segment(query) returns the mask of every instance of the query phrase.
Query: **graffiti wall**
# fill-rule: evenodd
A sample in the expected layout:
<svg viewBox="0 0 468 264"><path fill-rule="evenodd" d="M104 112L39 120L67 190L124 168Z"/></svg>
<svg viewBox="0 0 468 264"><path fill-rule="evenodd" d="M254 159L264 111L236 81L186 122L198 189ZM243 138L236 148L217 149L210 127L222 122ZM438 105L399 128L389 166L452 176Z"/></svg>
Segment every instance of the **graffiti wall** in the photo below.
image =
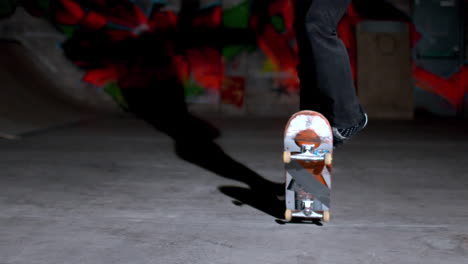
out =
<svg viewBox="0 0 468 264"><path fill-rule="evenodd" d="M178 1L152 0L25 0L19 1L33 16L45 18L68 38L59 44L68 58L85 73L82 79L88 90L93 88L106 91L125 109L126 103L121 90L152 86L158 80L174 80L182 85L189 103L211 105L234 112L269 113L276 111L293 111L297 109L299 85L296 70L298 61L293 24L293 0L256 1L248 0L182 0ZM355 26L362 21L368 19L406 21L411 27L412 46L416 48L419 41L428 37L424 29L414 25L410 18L384 1L362 1L354 1L347 14L340 23L338 33L348 49L354 76L356 76L356 49ZM420 65L415 57L413 65L413 73L416 88L442 100L456 115L462 111L468 82L466 66L460 65L457 71L448 76L442 76ZM423 98L418 106L436 114L433 108L435 104Z"/></svg>
<svg viewBox="0 0 468 264"><path fill-rule="evenodd" d="M461 116L467 107L464 99L468 92L468 68L465 63L465 44L464 44L466 32L464 28L465 25L466 15L464 8L468 5L468 1L464 0L453 0L449 1L415 1L413 15L413 21L420 34L420 37L413 50L414 57L413 76L415 81L416 107L443 116Z"/></svg>
<svg viewBox="0 0 468 264"><path fill-rule="evenodd" d="M245 111L249 101L247 97L247 87L256 87L251 89L251 99L257 94L270 94L272 100L287 105L297 105L298 82L295 70L297 62L296 48L292 26L292 5L290 1L283 0L271 2L267 1L268 6L263 8L266 12L268 19L259 19L250 1L144 1L117 0L113 1L59 0L23 0L22 4L33 16L44 18L52 23L57 30L66 36L66 40L59 44L69 59L77 66L85 71L82 81L89 87L104 90L116 100L122 107L126 108L126 103L122 94L122 89L136 89L153 85L155 80L172 79L182 84L188 101L193 103L228 106L233 109ZM255 88L263 89L256 92Z"/></svg>

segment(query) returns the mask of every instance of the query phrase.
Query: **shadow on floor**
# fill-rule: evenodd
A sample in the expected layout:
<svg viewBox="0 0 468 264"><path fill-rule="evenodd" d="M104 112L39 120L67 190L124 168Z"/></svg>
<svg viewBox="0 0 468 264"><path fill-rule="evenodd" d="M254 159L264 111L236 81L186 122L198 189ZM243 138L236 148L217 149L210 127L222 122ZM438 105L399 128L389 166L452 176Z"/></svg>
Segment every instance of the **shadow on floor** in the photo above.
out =
<svg viewBox="0 0 468 264"><path fill-rule="evenodd" d="M247 184L249 188L233 186L223 186L219 187L220 192L234 199L234 204L239 206L248 205L257 209L276 218L282 219L284 214L285 206L285 202L277 198L284 194L284 185L272 182L264 178L244 165L238 162L225 153L220 146L213 142L213 138L209 138L201 136L196 141L183 139L179 139L175 141L176 154L182 159L214 173L224 178L238 181ZM194 127L190 131L202 131L207 129L207 127Z"/></svg>
<svg viewBox="0 0 468 264"><path fill-rule="evenodd" d="M183 87L175 80L158 81L149 86L132 89L122 89L122 92L131 112L151 125L156 129L164 133L173 139L175 143L175 152L180 158L225 178L238 181L247 184L250 188L231 187L225 186L219 188L221 192L244 204L248 204L257 209L277 218L283 218L285 208L284 201L278 200L277 195L284 195L284 185L271 182L230 157L213 141L220 136L220 132L210 124L188 112L186 104Z"/></svg>

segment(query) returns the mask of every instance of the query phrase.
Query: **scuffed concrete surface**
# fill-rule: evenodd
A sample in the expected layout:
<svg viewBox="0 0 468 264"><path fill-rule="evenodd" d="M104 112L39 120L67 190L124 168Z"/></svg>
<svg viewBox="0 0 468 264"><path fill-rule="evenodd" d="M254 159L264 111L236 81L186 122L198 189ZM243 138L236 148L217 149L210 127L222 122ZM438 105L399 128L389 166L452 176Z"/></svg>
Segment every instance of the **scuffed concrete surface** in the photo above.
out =
<svg viewBox="0 0 468 264"><path fill-rule="evenodd" d="M248 204L249 200L240 201L220 192L224 187L234 191L234 196L248 198L249 189L244 183L230 180L178 158L170 139L139 121L130 118L96 121L25 138L21 141L0 141L0 264L101 263L201 263L243 263L341 263L345 264L390 263L459 264L468 262L468 140L466 126L451 122L374 122L356 139L336 151L332 199L332 222L323 224L284 224L275 217ZM283 179L282 148L282 134L286 119L216 119L212 120L224 135L217 141L227 154L250 169L252 173L279 183Z"/></svg>

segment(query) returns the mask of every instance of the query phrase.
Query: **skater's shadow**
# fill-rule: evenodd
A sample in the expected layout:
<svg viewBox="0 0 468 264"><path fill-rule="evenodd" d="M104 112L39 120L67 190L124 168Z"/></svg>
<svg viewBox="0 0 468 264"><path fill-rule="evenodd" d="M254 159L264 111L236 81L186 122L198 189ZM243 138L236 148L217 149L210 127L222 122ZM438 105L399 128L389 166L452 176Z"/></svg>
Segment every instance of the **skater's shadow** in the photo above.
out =
<svg viewBox="0 0 468 264"><path fill-rule="evenodd" d="M229 156L213 141L220 136L220 132L209 123L189 113L184 99L183 88L175 80L155 81L151 86L135 89L122 89L122 93L128 105L131 112L174 140L176 154L182 159L212 172L222 177L238 181L247 184L249 188L233 187L224 186L219 188L221 192L233 198L241 204L247 204L277 218L282 218L284 211L284 202L277 199L278 195L284 195L284 185L269 181Z"/></svg>
<svg viewBox="0 0 468 264"><path fill-rule="evenodd" d="M162 89L162 91L154 89L130 89L122 91L131 109L134 114L173 139L175 143L175 152L180 158L225 178L245 183L249 188L245 188L230 186L225 186L218 188L222 193L236 200L236 205L247 204L277 218L282 218L285 208L283 201L278 200L277 195L284 195L284 185L269 181L229 156L213 141L220 136L220 132L210 124L196 117L188 112L182 94L175 83L166 82L163 87L171 87L175 89ZM164 93L165 101L154 102L154 98L159 98L156 93ZM170 115L166 114L170 108Z"/></svg>
<svg viewBox="0 0 468 264"><path fill-rule="evenodd" d="M181 159L185 160L225 178L238 181L247 184L248 188L233 186L223 186L219 187L220 192L234 199L232 203L238 206L248 205L257 209L278 219L282 219L284 214L285 206L284 201L280 200L278 196L284 195L284 185L272 182L264 178L244 165L238 162L225 153L213 140L205 139L206 140L188 142L185 140L175 140L176 149L176 153Z"/></svg>

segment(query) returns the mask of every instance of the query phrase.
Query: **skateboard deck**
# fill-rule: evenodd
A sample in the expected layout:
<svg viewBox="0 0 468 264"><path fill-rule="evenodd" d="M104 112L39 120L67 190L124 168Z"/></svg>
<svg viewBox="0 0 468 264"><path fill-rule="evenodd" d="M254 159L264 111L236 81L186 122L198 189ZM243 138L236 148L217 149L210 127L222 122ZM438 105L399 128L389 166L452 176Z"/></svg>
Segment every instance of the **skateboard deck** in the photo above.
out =
<svg viewBox="0 0 468 264"><path fill-rule="evenodd" d="M333 142L332 129L327 119L318 112L305 110L295 113L289 120L286 126L284 134L284 149L283 160L285 164L285 200L286 204L285 219L290 222L293 218L299 220L322 220L327 223L330 219L330 200Z"/></svg>

